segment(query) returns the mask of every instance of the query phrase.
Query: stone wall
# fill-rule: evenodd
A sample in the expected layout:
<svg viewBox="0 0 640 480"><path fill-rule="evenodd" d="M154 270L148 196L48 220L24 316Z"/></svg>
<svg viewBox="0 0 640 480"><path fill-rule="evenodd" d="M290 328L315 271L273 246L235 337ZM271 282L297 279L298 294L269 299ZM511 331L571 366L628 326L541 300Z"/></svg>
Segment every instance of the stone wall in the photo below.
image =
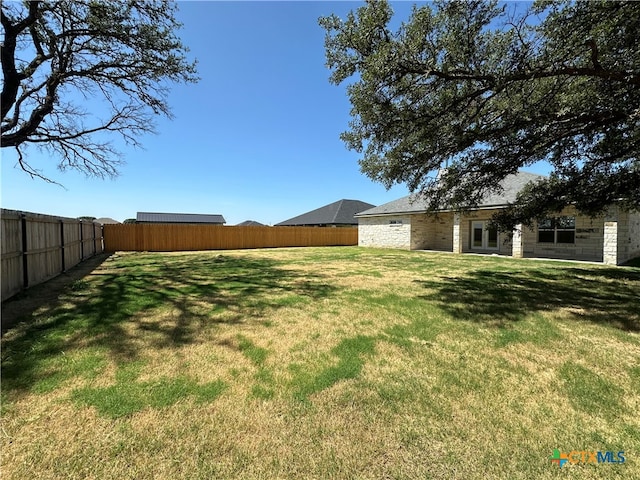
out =
<svg viewBox="0 0 640 480"><path fill-rule="evenodd" d="M604 220L604 235L603 258L603 262L607 264L612 264L614 265L618 263L618 252L624 248L619 248L618 241L618 219L615 214Z"/></svg>
<svg viewBox="0 0 640 480"><path fill-rule="evenodd" d="M636 211L630 212L617 212L617 230L616 235L617 239L616 260L618 264L624 263L632 259L640 256L640 212ZM605 250L607 247L607 238L605 238ZM610 249L614 248L611 245Z"/></svg>
<svg viewBox="0 0 640 480"><path fill-rule="evenodd" d="M409 216L397 215L399 216L386 216L365 218L359 218L358 233L358 242L359 246L411 249L411 220Z"/></svg>
<svg viewBox="0 0 640 480"><path fill-rule="evenodd" d="M435 236L432 249L434 250L452 252L453 250L453 213L443 213L434 218L435 228Z"/></svg>
<svg viewBox="0 0 640 480"><path fill-rule="evenodd" d="M625 261L630 260L634 258L640 257L640 211L636 211L628 213L628 228L629 248L628 257Z"/></svg>
<svg viewBox="0 0 640 480"><path fill-rule="evenodd" d="M415 214L410 216L411 226L411 250L435 250L452 252L453 246L453 213L441 213L437 215Z"/></svg>
<svg viewBox="0 0 640 480"><path fill-rule="evenodd" d="M593 218L578 215L574 207L567 207L561 212L553 216L576 216L576 223L575 244L567 244L538 243L537 226L532 229L523 228L524 257L530 257L591 261L603 262L604 232L605 226L604 217Z"/></svg>
<svg viewBox="0 0 640 480"><path fill-rule="evenodd" d="M538 242L537 226L531 229L523 227L521 236L523 257L592 261L619 264L640 256L640 212L619 212L614 209L605 217L592 218L578 215L574 207L568 207L555 216L576 216L575 243L570 244ZM359 245L366 246L447 251L453 252L454 213L443 213L436 215L418 214L359 218ZM488 221L496 210L487 210L462 215L460 221L461 252L483 252L471 247L472 221ZM499 250L486 250L485 253L498 253L502 255L513 255L513 242L510 235L500 234L498 240Z"/></svg>
<svg viewBox="0 0 640 480"><path fill-rule="evenodd" d="M417 214L411 216L411 239L410 248L413 250L429 250L434 248L434 240L436 233L435 225L433 220L434 216L429 216L425 214Z"/></svg>

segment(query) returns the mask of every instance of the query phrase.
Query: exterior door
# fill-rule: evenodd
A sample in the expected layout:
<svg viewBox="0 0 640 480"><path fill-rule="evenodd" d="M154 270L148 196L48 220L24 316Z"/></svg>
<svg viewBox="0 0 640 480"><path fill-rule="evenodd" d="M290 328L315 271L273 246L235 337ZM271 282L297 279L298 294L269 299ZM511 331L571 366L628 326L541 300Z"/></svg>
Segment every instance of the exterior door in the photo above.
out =
<svg viewBox="0 0 640 480"><path fill-rule="evenodd" d="M473 221L471 231L471 248L478 250L498 250L498 232L496 228L488 228L488 221Z"/></svg>

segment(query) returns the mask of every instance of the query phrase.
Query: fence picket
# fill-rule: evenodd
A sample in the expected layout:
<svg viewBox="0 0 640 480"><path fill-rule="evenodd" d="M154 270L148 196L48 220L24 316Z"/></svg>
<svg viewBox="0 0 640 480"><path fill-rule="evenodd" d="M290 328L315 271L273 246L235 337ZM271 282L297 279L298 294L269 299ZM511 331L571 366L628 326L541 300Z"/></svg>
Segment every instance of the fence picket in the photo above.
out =
<svg viewBox="0 0 640 480"><path fill-rule="evenodd" d="M358 245L358 233L355 227L334 228L330 227L299 227L231 226L180 224L104 224L104 251L180 251L213 250L313 246L337 246Z"/></svg>
<svg viewBox="0 0 640 480"><path fill-rule="evenodd" d="M25 288L41 283L60 274L84 260L82 253L82 237L80 232L85 224L100 237L94 240L93 235L86 240L94 244L95 248L86 251L94 254L102 251L102 225L91 222L82 222L76 219L2 209L0 213L1 227L1 258L2 270L1 297L3 301L11 297Z"/></svg>

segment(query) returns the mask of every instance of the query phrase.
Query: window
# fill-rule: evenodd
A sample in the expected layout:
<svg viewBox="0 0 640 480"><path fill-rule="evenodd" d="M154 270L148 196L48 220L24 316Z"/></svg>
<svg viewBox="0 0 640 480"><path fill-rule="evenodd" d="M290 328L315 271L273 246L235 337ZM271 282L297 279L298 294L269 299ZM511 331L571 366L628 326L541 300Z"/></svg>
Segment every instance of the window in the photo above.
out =
<svg viewBox="0 0 640 480"><path fill-rule="evenodd" d="M397 226L399 226L403 224L403 221L401 220L390 220L390 225Z"/></svg>
<svg viewBox="0 0 640 480"><path fill-rule="evenodd" d="M560 216L562 217L546 218L538 222L538 243L571 244L575 243L575 217L571 216Z"/></svg>

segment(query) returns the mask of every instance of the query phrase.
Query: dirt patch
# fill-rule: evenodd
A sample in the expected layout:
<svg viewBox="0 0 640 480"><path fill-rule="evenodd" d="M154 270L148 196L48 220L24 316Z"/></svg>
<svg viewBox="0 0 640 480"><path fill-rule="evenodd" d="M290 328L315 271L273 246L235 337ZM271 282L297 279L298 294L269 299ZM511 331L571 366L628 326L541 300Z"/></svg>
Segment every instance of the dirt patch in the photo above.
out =
<svg viewBox="0 0 640 480"><path fill-rule="evenodd" d="M112 255L104 253L90 258L52 279L41 284L31 287L2 303L1 312L1 331L3 335L10 328L23 321L28 321L36 311L43 308L50 309L56 305L61 294L75 282L90 274Z"/></svg>

